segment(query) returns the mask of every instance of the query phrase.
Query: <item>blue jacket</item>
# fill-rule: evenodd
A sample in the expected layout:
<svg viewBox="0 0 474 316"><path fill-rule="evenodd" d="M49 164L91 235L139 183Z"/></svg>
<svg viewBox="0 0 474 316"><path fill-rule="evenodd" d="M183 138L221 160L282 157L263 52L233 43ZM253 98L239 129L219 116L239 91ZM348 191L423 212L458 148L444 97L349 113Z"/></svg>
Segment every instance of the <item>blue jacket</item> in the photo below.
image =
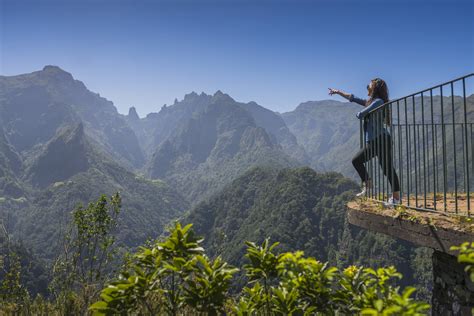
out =
<svg viewBox="0 0 474 316"><path fill-rule="evenodd" d="M362 110L357 113L356 116L358 119L363 120L363 124L366 143L372 140L382 133L390 135L387 129L383 121L383 115L372 115L369 117L367 116L370 111L375 108L383 104L384 102L381 98L376 98L371 104L367 106ZM349 101L357 103L363 106L367 105L366 104L367 100L359 98L351 94ZM376 131L376 127L380 128Z"/></svg>

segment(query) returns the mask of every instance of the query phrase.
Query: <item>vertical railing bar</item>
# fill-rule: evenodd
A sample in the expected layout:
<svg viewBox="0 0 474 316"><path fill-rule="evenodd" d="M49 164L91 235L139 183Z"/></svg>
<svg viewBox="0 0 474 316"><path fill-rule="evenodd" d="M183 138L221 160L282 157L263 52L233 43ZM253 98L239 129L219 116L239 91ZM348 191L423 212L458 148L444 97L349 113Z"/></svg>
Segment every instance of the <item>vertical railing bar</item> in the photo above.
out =
<svg viewBox="0 0 474 316"><path fill-rule="evenodd" d="M441 118L442 140L442 144L443 166L443 189L444 207L444 211L447 212L447 169L446 152L445 133L444 112L443 90L443 86L440 86L440 92L441 114Z"/></svg>
<svg viewBox="0 0 474 316"><path fill-rule="evenodd" d="M421 96L421 102L422 122L422 128L423 148L423 188L424 204L424 208L426 208L427 201L425 200L427 199L426 192L427 194L426 185L426 148L425 144L426 140L425 134L425 130L424 109L424 95L422 91Z"/></svg>
<svg viewBox="0 0 474 316"><path fill-rule="evenodd" d="M373 136L375 133L375 129L373 124L371 124L372 138L371 140L370 138L370 152L371 170L371 178L372 194L372 198L374 199L376 198L375 193L376 195L376 181L375 176L376 178L375 171L376 173L375 166L375 147L374 149L375 139L374 141ZM369 119L374 115L371 112Z"/></svg>
<svg viewBox="0 0 474 316"><path fill-rule="evenodd" d="M470 216L470 185L469 180L470 182L469 173L469 157L468 150L467 129L467 120L466 99L465 78L462 79L463 87L463 91L464 119L465 141L466 150L465 151L466 170L465 172L466 176L465 185L465 189L467 197L467 206L468 216Z"/></svg>
<svg viewBox="0 0 474 316"><path fill-rule="evenodd" d="M369 129L365 130L366 126L364 126L364 146L368 146L366 148L366 157L368 164L368 174L369 172L370 185L368 186L369 196L371 198L373 198L373 179L372 168L371 153L371 149L369 145L369 137L368 139ZM367 117L363 120L363 124L367 123L366 122L365 120L369 118ZM368 183L365 184L368 185Z"/></svg>
<svg viewBox="0 0 474 316"><path fill-rule="evenodd" d="M426 165L427 163L426 169L427 169L426 173L426 177L427 181L426 180L427 185L426 192L426 196L430 192L431 188L430 186L431 184L430 180L431 178L429 171L430 171L430 162L429 147L430 137L429 128L429 124L425 124L423 128L424 132L426 136L426 144L428 149L425 148L424 150L426 150Z"/></svg>
<svg viewBox="0 0 474 316"><path fill-rule="evenodd" d="M374 142L374 167L375 187L374 185L375 193L375 199L379 201L378 192L378 165L378 140L376 137L377 132L377 128L375 116L376 116L376 112L373 112L373 124L372 124L374 128L373 138L372 138Z"/></svg>
<svg viewBox="0 0 474 316"><path fill-rule="evenodd" d="M379 177L379 181L380 180L379 184L380 186L381 200L384 201L385 197L384 187L385 185L385 179L383 169L384 158L383 141L383 120L381 117L382 111L381 109L377 111L379 131L379 147L379 154L380 152L379 161L380 170ZM380 198L380 193L379 196Z"/></svg>
<svg viewBox="0 0 474 316"><path fill-rule="evenodd" d="M433 97L433 93L431 88L430 90L430 97L431 115L431 119L432 139L433 137L432 143L433 165L433 201L434 209L437 210L436 196L437 192L437 166L436 161L437 157L435 154L436 142L437 142L435 134L435 128L436 128L434 120Z"/></svg>
<svg viewBox="0 0 474 316"><path fill-rule="evenodd" d="M368 164L368 171L370 182L370 186L368 186L369 196L372 200L373 196L372 192L373 186L373 181L372 168L371 155L370 144L368 136L370 131L369 130L367 125L365 125L370 116L370 112L362 121L363 121L364 127L364 146L368 146L366 148L366 152L367 156L366 157ZM365 130L366 126L368 130Z"/></svg>
<svg viewBox="0 0 474 316"><path fill-rule="evenodd" d="M382 165L381 164L381 153L380 140L378 136L380 131L379 128L379 122L377 118L379 111L375 111L377 112L374 112L374 117L375 121L376 131L375 137L377 145L376 148L378 166ZM377 170L377 198L380 202L380 190L381 192L380 183L380 175L381 171L379 166L376 170Z"/></svg>
<svg viewBox="0 0 474 316"><path fill-rule="evenodd" d="M466 179L466 162L465 157L466 153L465 142L464 127L464 123L462 123L461 126L461 134L462 152L462 160L463 168L462 166L463 174L463 180L464 192L466 195L466 199L467 197L466 184L467 177Z"/></svg>
<svg viewBox="0 0 474 316"><path fill-rule="evenodd" d="M393 126L393 117L392 112L393 108L392 106L393 102L388 105L388 113L389 117L388 119L390 131L390 157L391 167L389 172L391 172L391 178L392 180L390 186L392 193L392 197L393 195L394 190L394 186L395 180L394 182L395 159L394 155L395 151L394 144L394 134L392 124ZM398 200L400 201L400 195Z"/></svg>
<svg viewBox="0 0 474 316"><path fill-rule="evenodd" d="M407 135L408 139L407 148L407 156L408 154L407 165L408 170L407 173L407 180L409 180L410 196L412 196L413 190L412 171L412 161L411 157L412 153L411 144L411 124L408 124L407 127Z"/></svg>
<svg viewBox="0 0 474 316"><path fill-rule="evenodd" d="M385 170L383 180L384 178L384 200L388 199L388 195L390 194L388 188L389 181L388 180L388 175L387 162L388 162L387 158L388 152L387 146L386 131L387 133L385 122L385 118L384 111L386 108L385 106L381 111L381 115L382 119L381 123L382 127L382 131L383 137L382 135L383 143L382 141L384 153L384 162ZM385 199L385 194L387 194L387 196Z"/></svg>
<svg viewBox="0 0 474 316"><path fill-rule="evenodd" d="M381 167L382 163L382 156L383 154L381 150L380 132L379 119L379 112L378 110L374 112L375 126L375 138L377 141L377 161L378 165L377 172L377 200L381 201L380 194L382 193L383 189L383 185L381 185L383 180L384 179L379 176L382 171Z"/></svg>
<svg viewBox="0 0 474 316"><path fill-rule="evenodd" d="M388 180L390 176L388 166L389 159L388 158L388 142L387 144L388 138L388 132L387 125L386 123L388 119L388 115L387 110L388 112L388 106L385 106L384 109L385 112L382 112L382 118L383 122L382 122L384 138L385 160L385 169L386 173L385 180L386 187L385 185L385 190L388 198L390 194L389 185L389 180Z"/></svg>
<svg viewBox="0 0 474 316"><path fill-rule="evenodd" d="M381 131L380 136L381 134L381 148L383 163L383 167L386 167L387 159L386 160L387 155L386 144L385 136L384 115L384 107L379 110L380 123ZM388 190L386 190L386 186L388 183L388 179L386 174L386 168L383 168L382 185L382 196L383 196L382 200L386 201L385 193L388 197Z"/></svg>
<svg viewBox="0 0 474 316"><path fill-rule="evenodd" d="M360 144L359 148L362 149L363 147L363 127L362 120L359 120L359 144ZM362 179L360 180L362 189L365 185L366 185ZM367 170L367 164L368 163L364 162L364 166L366 169L364 170ZM365 195L366 199L368 194L368 193L366 190Z"/></svg>
<svg viewBox="0 0 474 316"><path fill-rule="evenodd" d="M412 98L413 118L413 125L414 123L413 129L413 133L414 147L413 145L414 152L414 156L415 186L415 206L418 207L418 175L417 164L418 166L417 159L417 144L416 125L416 118L415 97L413 94Z"/></svg>
<svg viewBox="0 0 474 316"><path fill-rule="evenodd" d="M381 115L381 111L380 109L377 113L378 134L379 140L379 171L380 169L379 176L379 199L380 197L383 202L385 193L384 191L385 179L383 171L384 156L383 145L383 129Z"/></svg>
<svg viewBox="0 0 474 316"><path fill-rule="evenodd" d="M369 140L368 138L368 134L372 131L373 134L373 125L372 125L370 130L367 129L367 138L366 142L369 141L368 145L368 151L369 155L368 159L370 163L370 181L371 185L370 186L371 198L374 199L375 182L374 178L374 174L373 165L374 163L372 159L373 155L373 140ZM368 117L367 115L367 120L369 120L371 115L373 114L369 113Z"/></svg>
<svg viewBox="0 0 474 316"><path fill-rule="evenodd" d="M397 109L398 137L398 145L399 149L398 152L399 160L398 158L399 163L400 185L401 183L400 192L400 203L403 203L404 190L403 189L403 170L402 153L402 149L401 140L402 136L401 131L401 124L400 115L399 102L397 99Z"/></svg>
<svg viewBox="0 0 474 316"><path fill-rule="evenodd" d="M427 125L427 133L429 134L428 145L428 158L429 164L428 173L429 193L433 192L434 193L436 189L435 186L435 171L434 173L435 167L434 145L435 138L434 140L434 125L430 123L430 124Z"/></svg>
<svg viewBox="0 0 474 316"><path fill-rule="evenodd" d="M408 135L409 129L408 124L407 107L406 98L404 98L405 112L405 117L406 131L405 135L406 141L406 151L407 157L406 161L407 169L407 205L410 206L410 177L409 150L409 140Z"/></svg>
<svg viewBox="0 0 474 316"><path fill-rule="evenodd" d="M458 214L458 204L457 183L457 162L456 145L456 141L455 122L455 118L454 97L454 85L452 81L450 85L451 87L451 93L452 113L453 133L453 145L454 165L454 185L455 205L455 213Z"/></svg>
<svg viewBox="0 0 474 316"><path fill-rule="evenodd" d="M410 172L408 174L408 179L410 179L410 195L413 195L413 167L412 158L413 150L411 144L411 131L412 125L410 124L409 123L407 127L408 139L408 145L407 143L408 148L407 152L408 158L408 164Z"/></svg>
<svg viewBox="0 0 474 316"><path fill-rule="evenodd" d="M439 186L440 181L438 176L440 167L439 168L439 164L438 145L438 124L435 124L435 141L436 147L435 145L436 161L436 190L437 192L440 191Z"/></svg>
<svg viewBox="0 0 474 316"><path fill-rule="evenodd" d="M415 144L418 154L419 152L418 156L420 156L420 126L418 123L416 126L416 142ZM417 187L421 190L421 170L421 159L416 159L415 162L417 165L419 177L418 176ZM421 191L416 191L419 193ZM418 198L418 193L417 195ZM420 207L419 205L418 207Z"/></svg>
<svg viewBox="0 0 474 316"><path fill-rule="evenodd" d="M473 123L470 123L470 135L471 143L470 141L471 145L471 157L473 157L474 158L474 151L473 134ZM474 171L474 159L472 159L471 160L472 164L471 169L472 167L472 171Z"/></svg>
<svg viewBox="0 0 474 316"><path fill-rule="evenodd" d="M415 193L416 199L416 203L417 207L420 207L418 199L419 199L419 197L421 182L420 177L421 177L420 173L421 163L420 155L419 136L419 125L415 123L414 130L414 141L415 139L414 145L415 153L418 158L414 160L415 164L415 180L416 195Z"/></svg>

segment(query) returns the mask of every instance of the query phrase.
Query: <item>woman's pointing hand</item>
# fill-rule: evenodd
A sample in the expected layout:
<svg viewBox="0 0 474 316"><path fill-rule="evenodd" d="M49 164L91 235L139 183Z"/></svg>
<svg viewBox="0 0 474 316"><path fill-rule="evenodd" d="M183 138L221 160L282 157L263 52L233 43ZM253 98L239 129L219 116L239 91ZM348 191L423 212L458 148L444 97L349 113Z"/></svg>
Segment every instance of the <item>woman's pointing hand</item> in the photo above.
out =
<svg viewBox="0 0 474 316"><path fill-rule="evenodd" d="M339 94L339 90L330 88L328 88L329 90L329 95Z"/></svg>

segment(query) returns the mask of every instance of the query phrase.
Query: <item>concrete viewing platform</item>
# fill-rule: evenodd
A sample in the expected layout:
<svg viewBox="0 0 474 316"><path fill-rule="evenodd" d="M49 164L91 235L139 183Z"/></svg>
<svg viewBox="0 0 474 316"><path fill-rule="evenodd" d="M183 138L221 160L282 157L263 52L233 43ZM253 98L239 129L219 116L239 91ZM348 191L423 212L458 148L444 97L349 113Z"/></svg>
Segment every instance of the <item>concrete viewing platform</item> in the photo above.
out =
<svg viewBox="0 0 474 316"><path fill-rule="evenodd" d="M431 212L414 210L406 205L402 205L395 208L386 208L379 202L371 200L357 200L348 203L348 219L349 223L369 230L385 234L411 242L419 246L429 247L448 254L455 255L450 249L451 246L457 246L466 241L474 241L474 219L466 216L467 212L459 211L457 215L451 208L447 213L435 211ZM412 206L416 203L410 203Z"/></svg>
<svg viewBox="0 0 474 316"><path fill-rule="evenodd" d="M454 212L452 208L452 200L447 199L446 203L451 206L446 212L436 211L430 212L411 209L408 205L401 205L394 208L387 208L382 203L368 199L353 200L347 204L347 216L350 224L375 232L381 233L410 242L417 246L433 248L432 264L433 272L432 315L470 315L474 305L474 286L464 269L465 265L457 262L457 253L450 250L451 246L458 246L466 241L474 242L474 218L467 216L467 212ZM411 206L415 204L410 201Z"/></svg>

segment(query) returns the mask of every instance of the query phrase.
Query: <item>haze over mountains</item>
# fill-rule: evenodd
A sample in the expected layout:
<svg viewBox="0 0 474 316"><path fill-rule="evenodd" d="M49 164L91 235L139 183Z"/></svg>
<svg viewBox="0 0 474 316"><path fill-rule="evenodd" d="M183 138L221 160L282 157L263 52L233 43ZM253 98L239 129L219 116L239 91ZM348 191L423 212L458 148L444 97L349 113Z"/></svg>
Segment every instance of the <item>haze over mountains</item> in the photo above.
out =
<svg viewBox="0 0 474 316"><path fill-rule="evenodd" d="M360 105L328 100L301 103L294 111L280 114L252 102L242 104L220 90L212 95L192 92L173 104L141 119L133 106L127 115L119 114L112 102L89 90L70 74L56 66L46 66L40 71L14 76L0 76L0 217L10 233L41 259L51 260L58 251L58 243L70 219L70 212L80 203L85 204L95 200L101 194L121 193L123 205L120 221L119 243L127 247L136 247L149 238L157 238L171 221L181 218L196 223L196 230L205 236L208 249L216 253L220 250L231 261L238 261L243 240L259 239L269 236L282 241L285 249L302 249L322 259L341 263L354 262L372 263L369 253L377 253L377 258L388 258L402 267L413 257L421 257L408 245L399 245L395 240L375 234L349 229L345 220L344 205L358 187L350 159L359 146L359 121L354 117ZM416 267L406 267L405 271L409 281L416 277ZM227 237L219 242L223 232Z"/></svg>
<svg viewBox="0 0 474 316"><path fill-rule="evenodd" d="M42 70L15 76L0 76L0 193L13 198L26 197L31 190L41 190L99 165L104 169L104 161L149 179L160 179L182 195L183 200L194 205L204 198L217 191L250 168L257 165L269 165L283 167L309 166L318 171L336 171L357 181L356 175L350 162L352 156L359 146L359 122L354 115L361 107L356 104L331 100L304 102L290 112L279 114L263 107L254 102L241 103L219 90L213 95L190 93L172 105L162 107L159 112L140 118L132 106L127 116L119 114L112 102L87 89L83 83L57 66L45 66ZM433 97L436 109L440 97ZM474 96L470 96L467 102L474 102ZM447 121L451 113L445 109ZM435 120L440 116L435 112Z"/></svg>
<svg viewBox="0 0 474 316"><path fill-rule="evenodd" d="M299 144L297 138L287 126L282 116L255 103L240 103L220 91L212 95L191 93L171 106L165 106L157 113L151 113L141 120L132 108L127 116L118 113L112 102L87 89L85 85L67 72L56 66L45 66L42 70L27 74L0 77L0 193L2 197L1 210L10 214L8 221L10 229L19 233L29 227L28 221L18 215L20 208L24 213L29 207L38 211L38 203L44 194L53 195L69 186L85 186L79 197L65 201L65 208L71 208L79 201L86 202L95 192L91 189L98 183L96 192L109 193L118 190L123 192L136 191L135 185L146 186L145 191L171 195L174 200L163 204L173 216L165 216L156 202L154 208L143 210L143 206L134 206L145 213L160 213L156 218L156 223L162 227L164 222L215 192L252 167L258 165L270 165L280 167L294 167L311 163L308 150ZM54 206L40 205L47 208ZM68 192L75 191L69 187Z"/></svg>

